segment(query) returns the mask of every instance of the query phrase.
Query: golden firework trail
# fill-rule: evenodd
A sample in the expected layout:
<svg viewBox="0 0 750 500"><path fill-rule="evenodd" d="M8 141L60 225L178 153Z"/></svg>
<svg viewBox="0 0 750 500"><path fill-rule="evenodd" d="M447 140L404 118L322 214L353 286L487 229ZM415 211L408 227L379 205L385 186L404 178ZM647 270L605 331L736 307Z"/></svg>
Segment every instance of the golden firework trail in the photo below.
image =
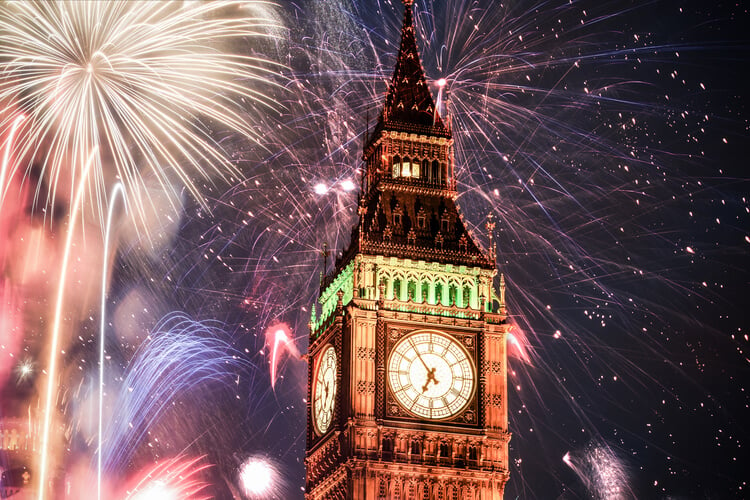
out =
<svg viewBox="0 0 750 500"><path fill-rule="evenodd" d="M15 174L46 178L46 193L37 189L37 200L53 206L56 192L63 189L70 193L91 150L100 149L87 189L101 219L105 213L107 185L122 181L137 218L144 219L149 199L147 185L156 184L175 201L184 187L201 202L200 186L217 178L238 178L239 173L213 136L215 129L232 131L258 142L261 136L249 118L252 109L277 107L276 102L264 92L276 85L272 82L280 67L264 58L229 52L230 43L235 48L277 36L281 27L273 18L273 5L263 2L5 2L0 9L0 134L17 125L20 112L25 115L11 156L17 159L4 177L5 182Z"/></svg>

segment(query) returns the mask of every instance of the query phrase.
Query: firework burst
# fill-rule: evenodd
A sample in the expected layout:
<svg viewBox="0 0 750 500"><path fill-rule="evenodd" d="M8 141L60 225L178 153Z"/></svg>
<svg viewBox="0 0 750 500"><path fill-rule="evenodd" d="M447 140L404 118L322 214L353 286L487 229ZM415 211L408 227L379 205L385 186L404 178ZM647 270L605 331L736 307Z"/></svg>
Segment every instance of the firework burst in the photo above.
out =
<svg viewBox="0 0 750 500"><path fill-rule="evenodd" d="M21 176L47 179L47 185L35 188L43 206L53 206L57 192L77 183L86 159L95 149L100 151L88 183L88 198L101 218L106 200L106 186L116 178L123 182L142 227L150 210L147 192L155 186L167 193L175 206L184 187L200 201L200 184L220 178L235 178L240 174L215 138L215 129L231 130L257 143L261 133L253 124L251 108L267 110L277 106L265 93L278 66L265 59L226 50L228 44L259 43L278 34L280 27L272 18L271 7L263 2L54 2L6 2L0 9L0 71L0 102L5 103L0 122L1 131L20 125L11 153L18 160L10 164L0 179L8 179L18 172Z"/></svg>

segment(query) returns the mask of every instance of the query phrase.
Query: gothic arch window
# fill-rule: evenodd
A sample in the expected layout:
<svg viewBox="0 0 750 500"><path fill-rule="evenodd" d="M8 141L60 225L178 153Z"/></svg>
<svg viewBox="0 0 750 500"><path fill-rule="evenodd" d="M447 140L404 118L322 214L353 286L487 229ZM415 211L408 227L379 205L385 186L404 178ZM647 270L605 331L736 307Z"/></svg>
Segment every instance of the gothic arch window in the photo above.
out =
<svg viewBox="0 0 750 500"><path fill-rule="evenodd" d="M400 278L396 278L393 282L393 294L391 298L391 300L402 300L402 297L400 296L402 279Z"/></svg>
<svg viewBox="0 0 750 500"><path fill-rule="evenodd" d="M424 281L421 285L422 297L422 302L429 303L429 283Z"/></svg>
<svg viewBox="0 0 750 500"><path fill-rule="evenodd" d="M407 299L414 300L418 299L417 298L417 284L414 280L410 280L408 281L407 290Z"/></svg>
<svg viewBox="0 0 750 500"><path fill-rule="evenodd" d="M440 179L439 175L440 173L439 165L437 160L433 160L430 172L430 181L434 183L439 183Z"/></svg>
<svg viewBox="0 0 750 500"><path fill-rule="evenodd" d="M443 296L443 283L438 281L435 285L435 305L440 305L442 304Z"/></svg>
<svg viewBox="0 0 750 500"><path fill-rule="evenodd" d="M411 176L411 177L415 178L419 178L420 176L420 163L418 159L414 159L412 163Z"/></svg>
<svg viewBox="0 0 750 500"><path fill-rule="evenodd" d="M450 306L454 305L458 305L457 302L457 288L455 284L450 284L448 288L448 304L446 304Z"/></svg>
<svg viewBox="0 0 750 500"><path fill-rule="evenodd" d="M469 457L468 457L470 461L476 461L477 459L477 448L474 446L470 446L469 449L469 454L468 452Z"/></svg>
<svg viewBox="0 0 750 500"><path fill-rule="evenodd" d="M429 160L423 158L422 163L422 167L420 173L420 177L424 178L428 175L430 164Z"/></svg>
<svg viewBox="0 0 750 500"><path fill-rule="evenodd" d="M399 177L401 174L401 161L400 156L396 155L393 159L393 164L392 177L395 178Z"/></svg>
<svg viewBox="0 0 750 500"><path fill-rule="evenodd" d="M471 305L471 296L472 288L470 285L466 284L463 287L463 302L462 306L465 307L470 307Z"/></svg>
<svg viewBox="0 0 750 500"><path fill-rule="evenodd" d="M382 450L384 458L389 459L391 458L393 451L393 440L391 437L387 437L383 439L382 446Z"/></svg>
<svg viewBox="0 0 750 500"><path fill-rule="evenodd" d="M441 218L441 232L446 233L448 233L449 229L449 222L450 222L448 217L445 213Z"/></svg>
<svg viewBox="0 0 750 500"><path fill-rule="evenodd" d="M419 441L415 440L411 442L411 455L413 456L417 456L421 455L421 447Z"/></svg>
<svg viewBox="0 0 750 500"><path fill-rule="evenodd" d="M424 208L420 208L420 209L417 215L417 225L418 229L422 230L426 228L426 214L424 210Z"/></svg>
<svg viewBox="0 0 750 500"><path fill-rule="evenodd" d="M439 448L439 456L442 458L448 458L450 455L450 451L449 446L446 442L441 442Z"/></svg>

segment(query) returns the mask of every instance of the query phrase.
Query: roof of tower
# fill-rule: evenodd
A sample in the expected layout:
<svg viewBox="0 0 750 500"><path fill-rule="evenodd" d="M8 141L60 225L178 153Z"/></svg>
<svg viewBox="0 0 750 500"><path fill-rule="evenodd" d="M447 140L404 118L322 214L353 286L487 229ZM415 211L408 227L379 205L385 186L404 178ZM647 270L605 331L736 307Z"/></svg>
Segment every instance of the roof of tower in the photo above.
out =
<svg viewBox="0 0 750 500"><path fill-rule="evenodd" d="M415 126L423 127L433 134L445 135L449 133L436 109L425 75L419 54L416 38L412 12L413 0L404 0L405 8L403 26L401 32L401 42L395 68L391 82L388 87L386 98L378 126L388 129L401 129L405 124L410 131Z"/></svg>

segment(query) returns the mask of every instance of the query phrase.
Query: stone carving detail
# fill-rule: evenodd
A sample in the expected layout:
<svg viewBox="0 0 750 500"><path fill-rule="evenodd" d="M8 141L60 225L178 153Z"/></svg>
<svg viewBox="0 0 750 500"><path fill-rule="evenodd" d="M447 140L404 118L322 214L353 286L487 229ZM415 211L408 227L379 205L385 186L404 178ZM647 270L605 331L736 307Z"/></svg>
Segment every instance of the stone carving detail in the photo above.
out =
<svg viewBox="0 0 750 500"><path fill-rule="evenodd" d="M482 366L484 372L496 373L500 373L502 368L502 363L498 361L484 361L483 366L483 368Z"/></svg>
<svg viewBox="0 0 750 500"><path fill-rule="evenodd" d="M502 406L502 396L499 394L488 394L487 397L487 404L491 406L495 406L498 407Z"/></svg>
<svg viewBox="0 0 750 500"><path fill-rule="evenodd" d="M475 423L476 421L476 414L473 410L469 410L462 414L460 418L465 422L470 423Z"/></svg>
<svg viewBox="0 0 750 500"><path fill-rule="evenodd" d="M360 359L365 359L374 360L375 358L375 349L373 348L359 347L357 349L357 358Z"/></svg>
<svg viewBox="0 0 750 500"><path fill-rule="evenodd" d="M374 381L369 381L359 380L357 383L357 392L361 394L366 393L375 393L375 385Z"/></svg>

